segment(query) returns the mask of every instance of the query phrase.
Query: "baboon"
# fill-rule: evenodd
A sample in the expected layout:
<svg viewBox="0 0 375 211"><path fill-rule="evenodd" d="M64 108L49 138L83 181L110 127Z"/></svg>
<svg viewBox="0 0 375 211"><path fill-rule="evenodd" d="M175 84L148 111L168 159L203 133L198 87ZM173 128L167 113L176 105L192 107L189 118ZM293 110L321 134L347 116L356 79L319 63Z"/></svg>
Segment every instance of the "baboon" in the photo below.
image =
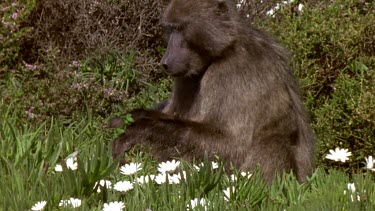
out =
<svg viewBox="0 0 375 211"><path fill-rule="evenodd" d="M176 157L189 160L202 158L206 152L209 156L218 155L226 165L232 165L241 170L254 170L258 164L267 182L271 183L275 174L284 171L293 172L301 183L312 173L314 165L313 156L315 140L302 104L297 83L288 64L288 53L278 44L263 32L250 26L237 14L234 2L227 0L171 0L163 15L161 22L166 31L168 44L166 52L161 62L165 69L174 79L175 83L170 99L153 110L138 109L131 112L134 120L123 135L114 141L113 150L114 157L121 155L136 145L149 146L153 155L160 161Z"/></svg>

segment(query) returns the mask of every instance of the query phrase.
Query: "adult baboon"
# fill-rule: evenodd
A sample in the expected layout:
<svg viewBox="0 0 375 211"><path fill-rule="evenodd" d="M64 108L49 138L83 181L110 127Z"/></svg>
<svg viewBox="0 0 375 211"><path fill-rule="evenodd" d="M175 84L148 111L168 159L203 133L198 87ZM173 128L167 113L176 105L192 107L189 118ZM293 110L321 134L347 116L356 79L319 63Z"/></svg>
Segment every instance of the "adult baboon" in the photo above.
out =
<svg viewBox="0 0 375 211"><path fill-rule="evenodd" d="M226 164L230 163L242 170L252 170L259 164L267 182L271 182L276 172L293 171L301 182L312 173L313 167L314 138L299 96L298 86L287 63L287 54L281 46L262 32L253 28L241 20L235 9L234 3L228 0L172 0L163 15L162 22L168 35L168 48L161 62L169 74L174 77L175 83L171 98L157 110L145 110L139 109L132 112L134 120L123 135L114 142L113 153L115 157L129 150L136 144L149 146L157 159L162 160L178 157L189 160L202 157L206 151L209 155L219 155Z"/></svg>

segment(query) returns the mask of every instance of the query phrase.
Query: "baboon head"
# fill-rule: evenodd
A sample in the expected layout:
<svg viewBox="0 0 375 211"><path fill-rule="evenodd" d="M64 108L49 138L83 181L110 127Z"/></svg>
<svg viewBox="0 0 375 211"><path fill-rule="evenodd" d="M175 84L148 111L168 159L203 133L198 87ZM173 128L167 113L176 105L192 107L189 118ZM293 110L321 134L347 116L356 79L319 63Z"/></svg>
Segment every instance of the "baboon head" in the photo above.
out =
<svg viewBox="0 0 375 211"><path fill-rule="evenodd" d="M226 50L235 44L237 32L236 26L237 16L233 6L228 6L233 2L221 0L172 0L165 12L162 19L162 24L167 35L168 46L165 54L161 61L161 63L169 74L173 76L189 76L202 73L213 62L221 57L224 52L229 52Z"/></svg>

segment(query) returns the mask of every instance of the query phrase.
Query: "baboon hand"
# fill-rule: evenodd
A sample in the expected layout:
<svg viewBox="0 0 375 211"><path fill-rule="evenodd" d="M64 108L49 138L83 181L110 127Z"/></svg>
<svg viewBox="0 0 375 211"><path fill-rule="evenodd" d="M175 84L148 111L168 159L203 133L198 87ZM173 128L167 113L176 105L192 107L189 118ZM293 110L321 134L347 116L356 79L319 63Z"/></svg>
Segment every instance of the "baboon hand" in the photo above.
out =
<svg viewBox="0 0 375 211"><path fill-rule="evenodd" d="M162 113L162 112L154 110L136 109L130 112L134 121L134 123L138 121L147 119L152 120L164 119L168 119L169 117L165 114Z"/></svg>
<svg viewBox="0 0 375 211"><path fill-rule="evenodd" d="M112 149L112 154L114 159L118 157L118 156L122 157L120 159L120 163L123 163L124 161L124 153L125 153L131 150L137 143L136 139L131 137L130 134L124 133L117 139L113 142Z"/></svg>
<svg viewBox="0 0 375 211"><path fill-rule="evenodd" d="M140 120L140 119L151 118L152 118L153 114L151 114L155 111L140 109L136 109L130 112L132 117L135 123L136 122Z"/></svg>

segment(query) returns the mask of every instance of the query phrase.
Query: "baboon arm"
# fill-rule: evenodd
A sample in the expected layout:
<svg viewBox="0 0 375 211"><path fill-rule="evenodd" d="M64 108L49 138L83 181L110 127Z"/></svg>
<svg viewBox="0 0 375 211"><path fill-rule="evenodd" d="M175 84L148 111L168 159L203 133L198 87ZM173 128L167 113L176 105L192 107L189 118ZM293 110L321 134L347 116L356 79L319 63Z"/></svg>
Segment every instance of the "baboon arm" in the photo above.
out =
<svg viewBox="0 0 375 211"><path fill-rule="evenodd" d="M131 149L133 146L138 144L148 146L160 156L171 157L182 157L186 154L192 154L203 155L205 150L210 154L215 154L219 149L216 147L220 141L225 137L224 133L218 129L206 124L179 119L167 115L157 111L136 110L132 112L134 121L134 122L117 141L116 139L114 148L117 148L117 154L121 154ZM167 153L164 155L159 155L162 153Z"/></svg>

